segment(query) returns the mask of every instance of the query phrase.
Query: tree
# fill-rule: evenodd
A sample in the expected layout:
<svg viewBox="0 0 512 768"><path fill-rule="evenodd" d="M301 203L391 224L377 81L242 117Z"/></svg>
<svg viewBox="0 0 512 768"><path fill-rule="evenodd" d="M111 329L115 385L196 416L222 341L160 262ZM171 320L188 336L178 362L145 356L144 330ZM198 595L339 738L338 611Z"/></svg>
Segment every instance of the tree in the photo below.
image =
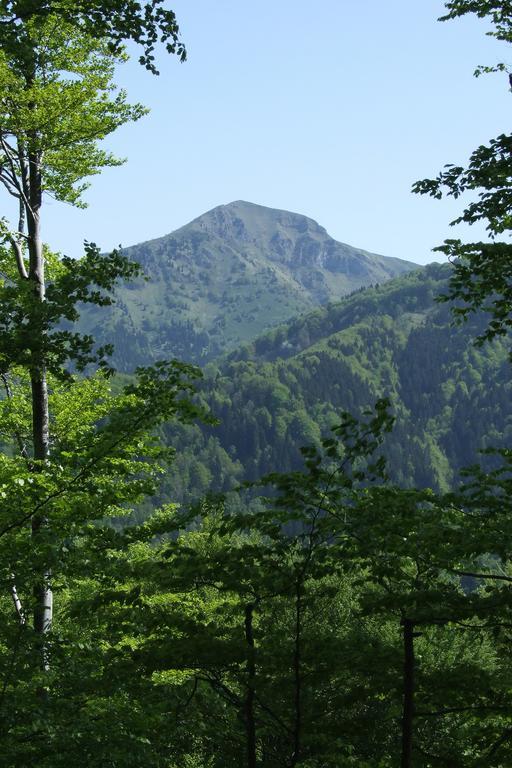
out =
<svg viewBox="0 0 512 768"><path fill-rule="evenodd" d="M454 265L448 293L440 300L457 302L451 309L457 320L466 320L471 312L482 309L488 313L488 325L477 338L478 345L499 336L508 336L512 323L512 245L502 238L509 237L512 229L512 180L511 165L512 135L504 133L474 151L466 167L449 165L434 179L426 179L415 184L413 190L439 199L445 194L458 198L468 192L473 199L453 223L484 223L489 234L489 242L462 243L459 239L446 240L438 249L449 257ZM505 592L510 580L510 450L506 448L498 451L488 451L482 466L475 465L465 470L466 481L452 497L450 503L464 514L458 531L446 531L446 540L451 542L451 555L444 564L472 588L473 610L483 624L494 635L496 648L501 648L504 638L508 638L510 622ZM488 34L503 42L512 43L512 5L504 0L451 0L445 3L448 12L441 20L454 19L470 13L491 21L492 27ZM507 719L494 731L484 756L489 764L503 765L510 761L510 728ZM508 71L508 67L502 62L494 66L480 66L474 74ZM498 699L504 713L510 714L509 698Z"/></svg>
<svg viewBox="0 0 512 768"><path fill-rule="evenodd" d="M512 135L504 133L476 149L472 154L466 167L450 164L434 179L426 179L415 183L413 191L440 199L444 194L457 198L468 192L472 199L460 215L451 223L484 224L491 240L487 242L462 243L461 239L449 239L436 249L449 257L453 267L448 293L441 299L445 301L457 301L452 311L457 320L465 320L469 313L482 309L489 313L489 321L486 330L477 338L478 343L506 334L512 323L512 244L496 239L512 231L512 180L511 167ZM497 0L454 0L445 4L448 12L441 20L453 19L469 13L491 20L493 27L488 34L501 41L512 42L512 10L510 3ZM501 63L494 66L482 66L476 70L475 75L506 70L506 65Z"/></svg>
<svg viewBox="0 0 512 768"><path fill-rule="evenodd" d="M503 739L509 714L510 673L506 660L508 612L505 593L497 619L486 596L461 590L459 569L474 563L474 546L486 548L484 513L470 537L464 536L466 521L460 505L427 491L401 490L382 483L382 462L371 457L390 421L383 402L360 422L347 414L338 429L318 449L306 448L304 470L264 478L274 492L249 508L241 504L229 514L211 502L180 516L168 507L140 525L119 530L104 524L86 525L97 499L117 499L124 465L110 462L108 449L100 474L92 473L89 486L76 488L79 520L59 536L72 554L56 552L66 608L55 634L56 649L51 700L56 705L50 746L66 742L66 750L86 755L90 766L102 766L109 755L114 765L185 765L236 768L240 766L396 766L401 758L404 767L502 765L509 746ZM64 497L57 507L69 527L75 515ZM79 462L92 437L86 428L78 443ZM130 755L124 755L118 734L130 734ZM9 492L23 498L24 489L6 483ZM4 550L4 580L9 579L8 550ZM33 744L22 740L18 748L30 755ZM108 735L111 718L116 717L116 735ZM498 643L493 636L497 629L505 634Z"/></svg>
<svg viewBox="0 0 512 768"><path fill-rule="evenodd" d="M85 534L98 535L105 517L153 492L162 457L150 432L164 419L199 413L184 398L198 372L176 362L140 372L139 381L113 400L106 395L104 382L75 383L72 372L96 363L108 373L107 348L94 349L94 340L73 330L80 303L110 304L114 282L135 276L140 269L116 252L102 257L95 244L86 244L84 257L77 261L54 256L42 242L43 195L80 206L86 178L119 161L100 147L98 142L126 121L139 119L146 111L139 105L130 106L112 82L114 66L125 59L122 41L129 38L143 47L141 62L154 73L153 49L157 40L184 59L173 12L160 9L160 0L142 6L138 3L0 2L0 180L16 205L15 222L1 221L1 267L0 374L3 388L4 434L4 453L1 458L0 545L3 553L1 581L16 610L2 608L2 675L0 707L5 739L2 752L7 765L55 763L55 745L59 742L65 760L65 723L69 721L65 690L67 680L80 685L88 675L85 669L76 677L77 640L64 616L72 562L76 572L95 566L79 557L85 549ZM54 582L61 610L52 633ZM79 709L88 703L87 696L73 700ZM105 525L107 539L114 531Z"/></svg>
<svg viewBox="0 0 512 768"><path fill-rule="evenodd" d="M162 420L188 421L201 413L188 399L197 370L176 362L139 371L136 380L114 396L104 375L69 383L52 380L51 405L53 417L52 459L41 472L32 473L21 455L0 455L0 580L3 596L0 600L0 708L2 761L7 766L38 764L46 766L66 765L81 753L91 766L109 765L152 765L157 750L150 747L147 736L153 732L154 718L139 722L127 703L128 690L134 702L148 687L135 668L129 681L113 681L109 672L115 665L115 637L127 638L126 626L119 626L108 636L99 631L95 612L85 613L75 607L91 596L96 581L104 588L116 579L126 585L120 566L131 556L134 543L148 541L171 527L172 509L158 511L143 525L120 533L111 518L128 517L132 505L155 490L169 452L152 434ZM46 655L52 659L48 670L40 669L41 638L25 618L36 602L30 593L34 578L44 568L51 570L58 611L52 630L44 639ZM0 402L3 443L30 435L30 396L24 379L11 381L11 396ZM38 537L26 536L35 510L44 512L50 522ZM113 715L120 733L130 733L130 748L110 735ZM8 589L15 569L18 611L11 610ZM131 613L136 612L135 598L129 601Z"/></svg>
<svg viewBox="0 0 512 768"><path fill-rule="evenodd" d="M124 92L114 93L112 78L115 57L102 40L96 41L62 20L49 15L43 18L31 17L21 22L17 29L17 46L14 39L0 52L0 89L2 105L0 115L0 180L18 207L17 227L3 221L4 240L9 243L15 269L6 263L4 293L7 302L3 316L2 365L4 375L14 365L24 365L30 373L32 400L32 470L40 472L50 453L50 423L47 377L49 371L61 377L66 361L75 358L82 366L93 359L91 341L72 332L50 331L63 319L73 320L76 316L75 299L104 303L110 301L98 289L109 290L117 278L131 275L137 270L117 254L102 262L95 247L88 247L86 256L73 278L74 264L65 258L56 269L60 273L48 288L45 272L47 256L44 251L41 232L43 195L48 193L61 201L79 205L85 177L98 173L104 166L118 164L117 160L97 146L97 142L128 120L138 119L144 112L143 107L127 105ZM47 572L34 587L39 596L34 615L34 622L38 632L45 634L51 625L52 605L49 577ZM47 523L44 515L35 514L32 519L33 536L38 536Z"/></svg>
<svg viewBox="0 0 512 768"><path fill-rule="evenodd" d="M490 18L494 26L494 30L487 33L501 41L512 42L512 8L510 4L507 0L448 0L445 4L448 13L439 20L448 20L463 16L469 13L473 13L480 18ZM501 69L504 65L497 65Z"/></svg>

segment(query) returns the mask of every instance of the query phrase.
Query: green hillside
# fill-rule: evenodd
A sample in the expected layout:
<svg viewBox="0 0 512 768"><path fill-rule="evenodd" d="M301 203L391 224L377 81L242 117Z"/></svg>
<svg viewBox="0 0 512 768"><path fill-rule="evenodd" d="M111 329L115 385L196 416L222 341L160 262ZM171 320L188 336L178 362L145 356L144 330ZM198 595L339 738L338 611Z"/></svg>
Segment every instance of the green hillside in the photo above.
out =
<svg viewBox="0 0 512 768"><path fill-rule="evenodd" d="M359 287L382 282L417 267L412 263L373 254L335 241L316 222L304 216L239 201L213 209L170 235L125 249L125 254L142 265L146 278L118 288L116 305L108 311L85 308L82 314L82 327L101 343L113 343L115 348L114 364L123 371L152 360L174 357L204 363L253 339L268 329L304 312L342 297Z"/></svg>
<svg viewBox="0 0 512 768"><path fill-rule="evenodd" d="M510 442L512 435L512 390L506 343L501 340L477 349L472 343L484 320L480 317L463 327L453 327L448 306L433 301L445 285L449 267L435 264L376 288L365 289L338 303L319 309L270 332L233 353L221 364L208 365L202 395L221 422L214 428L182 427L167 438L178 450L177 459L164 492L170 498L190 498L214 489L226 489L241 479L255 479L270 471L285 470L300 464L299 446L316 441L336 422L341 411L357 412L385 394L390 397L398 421L385 445L391 477L402 484L447 489L460 468L476 460L480 448Z"/></svg>

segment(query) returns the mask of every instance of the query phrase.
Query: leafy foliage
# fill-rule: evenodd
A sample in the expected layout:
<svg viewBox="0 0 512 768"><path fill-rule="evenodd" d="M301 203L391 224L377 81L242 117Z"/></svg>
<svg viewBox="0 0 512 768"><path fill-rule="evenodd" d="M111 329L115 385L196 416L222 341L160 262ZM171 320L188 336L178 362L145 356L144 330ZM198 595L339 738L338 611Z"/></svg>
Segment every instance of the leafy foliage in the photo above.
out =
<svg viewBox="0 0 512 768"><path fill-rule="evenodd" d="M383 453L396 418L397 444L407 447L408 411L426 425L415 443L423 458L443 466L434 441L481 433L476 417L458 404L477 403L504 367L505 345L473 349L462 331L446 339L448 310L432 306L432 296L448 272L438 265L381 289L362 292L274 331L210 370L209 394L231 419L272 471L239 491L235 503L212 497L190 510L163 504L142 521L131 511L144 495L154 494L171 452L161 440L167 419L175 422L171 435L190 434L189 422L205 417L206 391L195 396L198 369L176 361L143 368L112 394L104 374L76 380L67 369L96 361L92 339L58 324L78 320L77 302L109 307L114 281L137 274L137 268L115 253L103 258L92 244L76 267L45 252L50 278L46 291L33 298L19 264L4 263L0 415L0 671L0 749L5 766L63 767L80 760L92 768L140 766L151 768L355 768L504 767L511 764L510 581L510 511L512 455L508 447L488 451L489 465L469 468L462 488L443 495L428 489L404 489L388 481ZM65 11L74 25L117 23L116 2L100 6L115 12L110 21L66 2L3 5L18 21L44 29L47 12ZM40 458L35 448L33 375L49 368L52 449ZM42 578L50 583L60 610L44 634L26 618L40 608ZM274 471L283 459L267 450L285 435L304 446L290 471ZM224 478L221 461L202 472L197 442L185 457L198 476ZM509 390L496 388L481 419L490 430ZM149 46L159 2L148 3L140 41ZM495 4L449 3L452 12L491 11ZM476 317L470 331L485 335L486 318ZM139 4L126 4L127 21L143 11ZM39 372L21 348L26 342L39 362ZM246 431L245 411L262 430ZM465 421L467 431L441 432ZM350 413L343 405L345 391L351 392ZM293 411L302 390L304 407Z"/></svg>
<svg viewBox="0 0 512 768"><path fill-rule="evenodd" d="M50 372L60 378L70 376L67 367L70 361L81 371L90 363L96 363L105 369L109 368L105 355L111 351L109 346L94 350L95 343L92 338L70 329L63 329L62 322L73 323L79 319L77 304L93 303L97 306L107 306L112 303L112 288L116 280L127 279L139 273L139 267L116 252L102 257L94 244L86 244L85 254L79 261L65 257L56 262L52 278L46 293L46 300L41 303L34 302L32 288L28 282L13 272L13 277L7 276L0 288L0 299L3 308L0 320L0 366L3 373L17 366L30 367L34 345L38 344L38 354L43 356ZM3 260L8 271L11 256L4 251Z"/></svg>
<svg viewBox="0 0 512 768"><path fill-rule="evenodd" d="M24 179L24 166L30 155L39 159L42 167L41 189L58 200L82 206L81 196L87 185L82 179L100 172L102 167L120 164L116 158L98 146L98 142L127 121L139 119L146 111L141 105L128 105L124 91L116 91L112 79L116 59L101 40L83 36L63 21L50 16L42 22L24 21L22 34L34 57L27 62L23 41L19 41L18 48L2 47L0 58L0 91L3 95L1 114L1 179L8 192L26 203L29 186L29 175Z"/></svg>
<svg viewBox="0 0 512 768"><path fill-rule="evenodd" d="M435 179L426 179L415 183L412 191L439 199L445 194L456 198L468 192L471 200L452 224L463 222L471 225L478 222L484 223L491 241L464 244L458 239L450 239L436 249L446 254L453 263L453 272L448 291L441 300L456 302L453 310L456 318L463 321L474 311L484 308L489 314L489 322L484 332L480 334L479 341L505 334L510 326L511 309L510 276L511 252L509 243L496 241L497 237L510 233L512 226L510 212L512 182L510 159L512 135L503 134L479 147L472 153L467 167L449 164ZM456 0L445 3L448 11L443 20L450 19L473 13L482 18L490 18L493 26L489 34L503 41L512 42L512 14L509 3L480 0ZM484 67L475 73L503 70L506 66L501 64L496 67Z"/></svg>
<svg viewBox="0 0 512 768"><path fill-rule="evenodd" d="M238 766L242 765L393 766L399 761L403 691L403 650L400 627L405 617L416 626L414 764L425 768L432 765L506 765L509 745L500 738L510 713L508 691L510 683L505 647L494 641L494 632L507 613L483 622L485 594L463 592L455 573L461 550L461 531L466 519L457 506L429 492L403 491L381 483L382 462L373 456L392 420L384 401L358 421L346 413L335 432L317 449L305 449L303 469L263 478L276 492L256 510L243 509L228 516L218 503L202 504L200 521L188 515L159 515L160 527L151 522L125 530L105 542L111 554L109 569L80 583L70 604L71 615L95 618L82 624L85 638L83 660L99 671L94 696L110 696L117 717L138 732L137 715L143 702L150 702L145 727L151 743L144 759L187 765ZM149 546L146 538L167 528L176 535ZM67 720L71 738L80 744L84 727ZM121 705L124 690L131 693L132 711L128 717ZM101 656L99 639L110 638ZM105 745L97 743L99 765Z"/></svg>
<svg viewBox="0 0 512 768"><path fill-rule="evenodd" d="M36 24L44 24L46 18L52 16L76 28L82 33L95 38L108 40L109 49L116 54L123 50L125 41L130 40L141 46L143 50L140 59L141 64L154 73L158 74L154 62L154 51L156 43L163 43L168 53L175 54L184 62L186 55L185 48L179 37L179 29L174 11L162 7L163 0L151 0L143 4L130 0L41 0L21 2L17 0L3 0L0 6L0 46L5 50L19 47L20 37L20 24L27 25L32 21ZM26 40L25 54L29 56L32 52L30 41Z"/></svg>

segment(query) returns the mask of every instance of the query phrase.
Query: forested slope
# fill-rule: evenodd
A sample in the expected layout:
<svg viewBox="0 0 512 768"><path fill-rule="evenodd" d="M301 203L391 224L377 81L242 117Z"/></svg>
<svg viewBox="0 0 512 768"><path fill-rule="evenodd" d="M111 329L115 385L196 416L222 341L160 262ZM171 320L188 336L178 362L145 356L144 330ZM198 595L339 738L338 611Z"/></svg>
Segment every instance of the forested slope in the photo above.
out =
<svg viewBox="0 0 512 768"><path fill-rule="evenodd" d="M512 433L511 383L506 341L497 341L479 348L472 343L484 321L483 316L461 327L453 327L449 306L433 301L445 286L449 267L435 264L379 287L363 290L338 303L305 315L241 348L218 365L208 365L201 395L221 422L215 427L181 427L167 436L172 445L177 445L177 458L164 492L172 498L194 497L212 489L226 489L241 479L255 479L268 472L292 468L300 463L300 445L317 442L339 418L341 411L356 412L383 396L390 397L397 422L385 445L391 478L402 485L448 489L460 468L476 460L481 448L506 444Z"/></svg>

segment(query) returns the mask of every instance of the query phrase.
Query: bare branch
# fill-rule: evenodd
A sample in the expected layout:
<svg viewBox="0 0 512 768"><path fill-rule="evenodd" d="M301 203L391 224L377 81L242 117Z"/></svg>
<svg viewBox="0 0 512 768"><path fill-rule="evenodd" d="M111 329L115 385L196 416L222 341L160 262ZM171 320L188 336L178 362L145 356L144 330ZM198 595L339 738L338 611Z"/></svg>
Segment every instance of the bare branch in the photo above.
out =
<svg viewBox="0 0 512 768"><path fill-rule="evenodd" d="M13 249L17 267L20 277L24 279L28 279L28 274L23 257L23 254L21 246L18 240L10 233L8 236L10 242Z"/></svg>
<svg viewBox="0 0 512 768"><path fill-rule="evenodd" d="M21 242L22 239L27 237L24 233L26 220L26 210L23 202L20 198L19 205L19 214L18 229L15 247L13 244L19 275L24 279L28 279L28 274L23 257L23 252Z"/></svg>
<svg viewBox="0 0 512 768"><path fill-rule="evenodd" d="M19 200L21 196L14 185L12 185L10 181L0 172L0 180L5 187L9 194Z"/></svg>
<svg viewBox="0 0 512 768"><path fill-rule="evenodd" d="M19 208L18 233L19 238L26 237L25 232L26 216L26 212L23 204L20 199Z"/></svg>
<svg viewBox="0 0 512 768"><path fill-rule="evenodd" d="M2 134L0 134L0 144L5 154L6 159L9 163L11 175L13 180L13 184L19 192L19 197L22 199L26 209L33 213L29 198L28 179L26 164L21 152L10 145ZM20 175L16 170L16 160L19 165Z"/></svg>

